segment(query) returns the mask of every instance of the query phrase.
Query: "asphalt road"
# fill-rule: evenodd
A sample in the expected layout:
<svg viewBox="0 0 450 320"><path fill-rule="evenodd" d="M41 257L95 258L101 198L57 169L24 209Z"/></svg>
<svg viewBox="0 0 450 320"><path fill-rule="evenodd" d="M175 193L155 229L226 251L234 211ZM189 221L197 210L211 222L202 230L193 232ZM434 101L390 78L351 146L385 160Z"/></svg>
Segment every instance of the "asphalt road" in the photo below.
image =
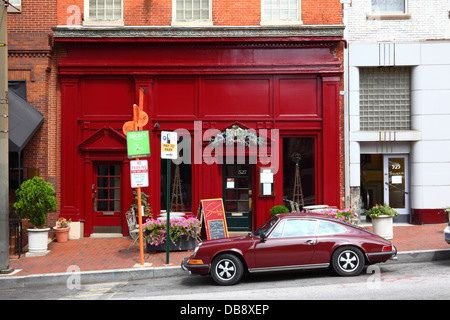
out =
<svg viewBox="0 0 450 320"><path fill-rule="evenodd" d="M204 304L216 307L214 314L237 311L242 314L244 310L233 309L232 305L240 305L245 300L246 312L262 312L265 304L270 305L270 300L337 300L371 300L386 299L390 300L433 299L450 299L450 259L435 262L400 264L382 264L369 267L358 277L339 277L327 270L315 270L287 273L248 275L237 285L226 287L216 285L209 276L200 276L188 275L179 277L157 278L146 280L117 282L71 286L33 286L21 288L0 289L0 300L116 300L141 300L178 301L171 306L170 313L175 314L209 312L207 309L196 309L200 302L194 300L209 300L214 303Z"/></svg>

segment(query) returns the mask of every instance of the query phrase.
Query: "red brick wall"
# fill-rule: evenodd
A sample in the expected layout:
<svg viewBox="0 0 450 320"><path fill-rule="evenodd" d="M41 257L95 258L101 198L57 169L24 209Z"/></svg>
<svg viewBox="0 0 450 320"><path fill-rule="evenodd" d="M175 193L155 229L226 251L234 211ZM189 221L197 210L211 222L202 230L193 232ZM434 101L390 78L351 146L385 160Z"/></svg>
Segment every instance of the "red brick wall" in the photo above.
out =
<svg viewBox="0 0 450 320"><path fill-rule="evenodd" d="M255 26L260 25L261 17L261 0L213 0L212 4L213 24L219 26ZM172 0L134 0L132 1L124 1L124 24L127 26L170 26L172 19ZM342 24L342 6L339 0L302 0L301 6L302 12L301 16L304 25L338 25ZM78 7L82 18L84 14L84 0L58 0L57 17L58 25L74 24L73 18L77 13Z"/></svg>
<svg viewBox="0 0 450 320"><path fill-rule="evenodd" d="M45 119L44 123L29 142L23 151L24 159L24 178L27 178L28 168L37 168L41 177L50 182L57 190L57 176L58 164L56 160L58 150L55 144L57 140L57 133L55 119L57 113L55 92L56 88L55 83L56 75L52 60L51 28L56 26L56 10L57 0L40 0L38 6L35 0L21 0L21 13L8 13L8 50L9 54L8 61L8 80L26 80L28 102L36 109L43 114ZM52 225L56 219L56 213L49 215L49 224Z"/></svg>

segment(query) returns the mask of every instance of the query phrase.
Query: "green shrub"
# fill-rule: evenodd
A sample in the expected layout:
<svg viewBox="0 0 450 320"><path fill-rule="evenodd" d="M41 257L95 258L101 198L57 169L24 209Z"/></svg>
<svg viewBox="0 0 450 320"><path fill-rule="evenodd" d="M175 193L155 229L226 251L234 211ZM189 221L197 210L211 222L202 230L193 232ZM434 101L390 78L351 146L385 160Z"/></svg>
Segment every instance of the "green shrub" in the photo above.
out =
<svg viewBox="0 0 450 320"><path fill-rule="evenodd" d="M16 192L18 199L13 205L19 215L23 218L28 219L31 224L37 228L41 229L46 227L46 217L48 213L56 210L57 202L54 189L51 184L43 180L42 178L35 176L34 178L24 181Z"/></svg>
<svg viewBox="0 0 450 320"><path fill-rule="evenodd" d="M283 213L288 213L290 212L288 208L286 206L282 205L277 205L271 208L273 209L270 210L270 214L272 217L278 214Z"/></svg>

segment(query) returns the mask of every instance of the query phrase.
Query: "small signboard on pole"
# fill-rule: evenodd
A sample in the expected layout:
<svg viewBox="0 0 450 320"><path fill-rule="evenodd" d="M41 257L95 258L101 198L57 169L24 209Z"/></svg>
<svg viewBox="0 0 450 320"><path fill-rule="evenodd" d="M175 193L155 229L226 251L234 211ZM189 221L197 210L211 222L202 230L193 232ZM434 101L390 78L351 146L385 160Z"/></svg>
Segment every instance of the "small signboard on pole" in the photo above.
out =
<svg viewBox="0 0 450 320"><path fill-rule="evenodd" d="M129 131L126 133L127 141L127 147L128 159L133 158L150 157L150 152L149 131Z"/></svg>
<svg viewBox="0 0 450 320"><path fill-rule="evenodd" d="M130 162L131 186L133 188L138 188L147 187L149 186L148 171L148 161L146 160L135 160Z"/></svg>
<svg viewBox="0 0 450 320"><path fill-rule="evenodd" d="M178 141L176 132L161 131L161 159L166 159L167 163L167 186L166 209L167 218L166 225L166 264L169 264L170 238L170 209L171 177L171 159L177 159L178 154L177 149L177 143Z"/></svg>
<svg viewBox="0 0 450 320"><path fill-rule="evenodd" d="M161 158L164 159L177 159L177 133L175 132L162 131L161 136Z"/></svg>

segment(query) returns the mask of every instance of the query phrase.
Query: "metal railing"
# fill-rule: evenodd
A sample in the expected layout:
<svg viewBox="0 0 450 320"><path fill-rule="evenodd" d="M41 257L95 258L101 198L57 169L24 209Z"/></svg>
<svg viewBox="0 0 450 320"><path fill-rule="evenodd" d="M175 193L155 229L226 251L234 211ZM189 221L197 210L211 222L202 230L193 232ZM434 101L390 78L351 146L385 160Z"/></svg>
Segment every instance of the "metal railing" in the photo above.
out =
<svg viewBox="0 0 450 320"><path fill-rule="evenodd" d="M19 258L21 257L22 249L22 224L21 220L14 212L10 212L9 217L9 254L18 255L18 259Z"/></svg>

